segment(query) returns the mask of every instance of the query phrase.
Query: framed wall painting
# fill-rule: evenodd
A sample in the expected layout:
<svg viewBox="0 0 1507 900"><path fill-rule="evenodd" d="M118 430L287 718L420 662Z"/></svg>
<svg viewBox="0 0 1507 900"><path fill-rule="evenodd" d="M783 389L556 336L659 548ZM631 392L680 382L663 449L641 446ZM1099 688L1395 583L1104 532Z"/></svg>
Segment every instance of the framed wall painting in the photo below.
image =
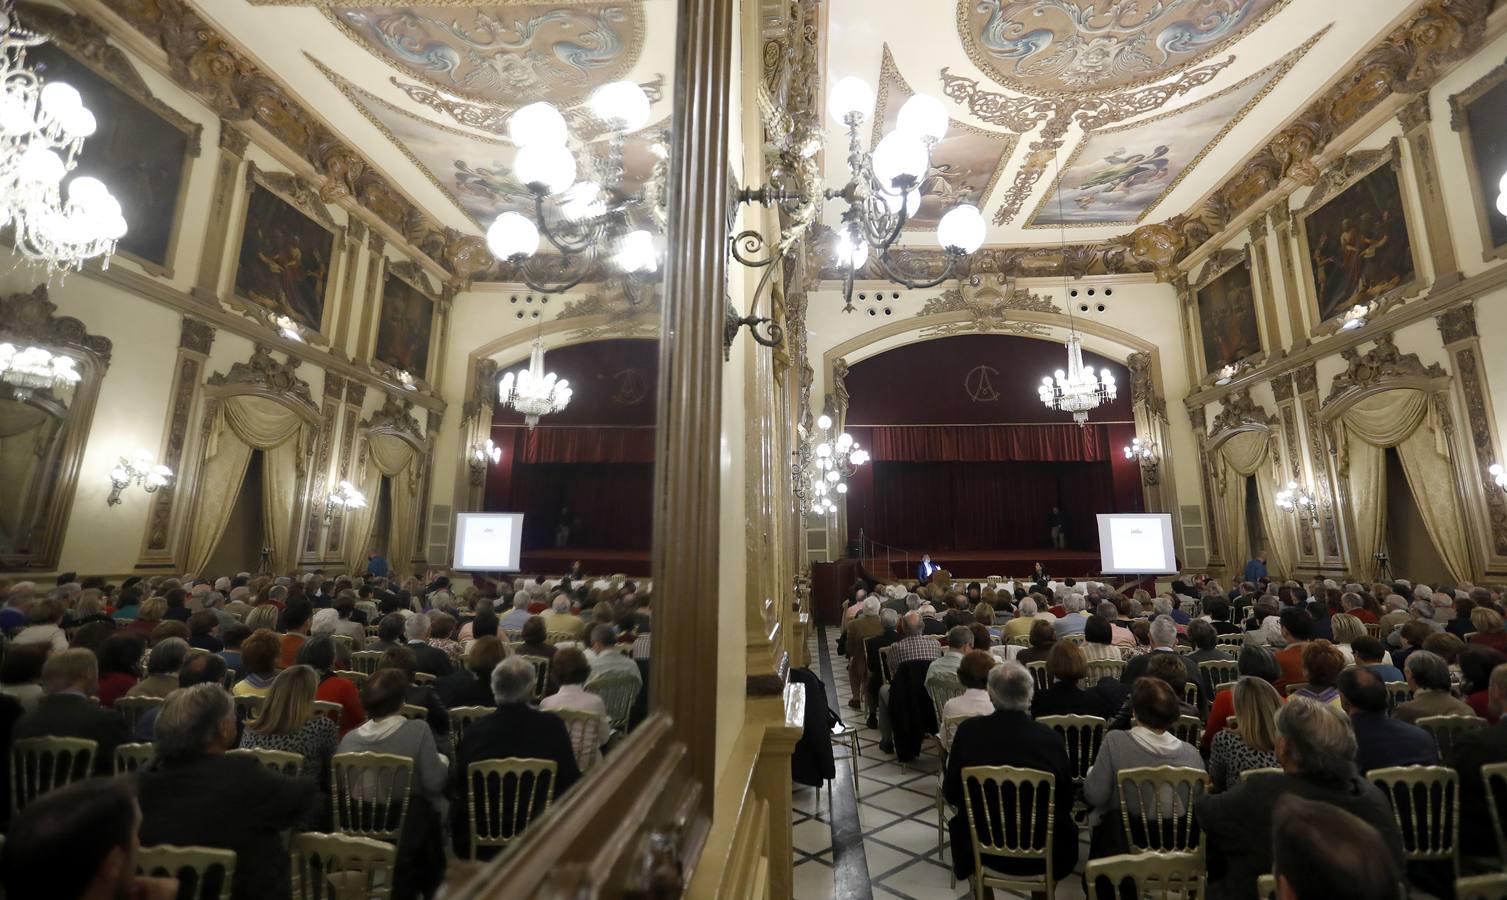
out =
<svg viewBox="0 0 1507 900"><path fill-rule="evenodd" d="M372 358L397 370L405 371L419 380L429 381L428 369L437 303L434 297L417 283L417 279L404 278L391 266L385 276Z"/></svg>
<svg viewBox="0 0 1507 900"><path fill-rule="evenodd" d="M329 212L309 188L292 175L260 171L254 164L248 164L246 199L235 256L232 293L237 304L269 317L286 316L296 322L305 337L319 336L325 344L339 260L335 257L343 243Z"/></svg>
<svg viewBox="0 0 1507 900"><path fill-rule="evenodd" d="M1503 133L1499 123L1507 120L1507 63L1504 63L1463 91L1450 97L1451 127L1460 134L1474 211L1482 243L1483 262L1507 258L1507 219L1495 207L1502 175L1507 172L1507 133Z"/></svg>
<svg viewBox="0 0 1507 900"><path fill-rule="evenodd" d="M1248 249L1229 257L1212 259L1204 269L1195 288L1194 304L1205 374L1213 374L1226 366L1249 358L1263 351Z"/></svg>
<svg viewBox="0 0 1507 900"><path fill-rule="evenodd" d="M1336 161L1324 174L1297 215L1299 251L1310 297L1310 310L1316 332L1337 321L1357 304L1385 303L1411 296L1421 288L1421 272L1410 209L1404 195L1398 142L1394 139L1386 149L1353 153Z"/></svg>
<svg viewBox="0 0 1507 900"><path fill-rule="evenodd" d="M108 46L102 53L113 65L99 69L52 42L27 50L28 62L38 68L43 81L64 81L78 90L86 107L95 115L97 128L85 141L71 177L94 176L105 183L121 205L128 227L116 250L152 274L172 277L179 225L186 201L189 173L193 158L199 156L201 127L154 97L123 55Z"/></svg>

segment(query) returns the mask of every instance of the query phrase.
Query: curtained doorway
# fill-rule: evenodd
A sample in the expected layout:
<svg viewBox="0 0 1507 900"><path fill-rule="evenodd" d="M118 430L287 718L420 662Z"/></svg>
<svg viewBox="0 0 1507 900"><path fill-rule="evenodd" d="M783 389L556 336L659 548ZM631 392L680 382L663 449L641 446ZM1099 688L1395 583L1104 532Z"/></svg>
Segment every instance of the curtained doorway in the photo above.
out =
<svg viewBox="0 0 1507 900"><path fill-rule="evenodd" d="M266 539L263 517L263 477L262 450L253 450L223 533L204 571L214 573L257 572L262 548Z"/></svg>
<svg viewBox="0 0 1507 900"><path fill-rule="evenodd" d="M389 539L391 531L393 507L392 499L393 479L386 475L381 475L376 498L373 503L370 538L364 553L376 552L385 557L389 555ZM388 559L390 566L393 561Z"/></svg>
<svg viewBox="0 0 1507 900"><path fill-rule="evenodd" d="M1256 476L1252 475L1244 477L1246 530L1249 537L1250 559L1259 556L1268 558L1268 540L1262 514L1262 508ZM1242 569L1245 561L1239 561Z"/></svg>
<svg viewBox="0 0 1507 900"><path fill-rule="evenodd" d="M1384 545L1390 558L1390 566L1394 577L1405 578L1415 583L1436 584L1453 581L1448 577L1446 567L1428 532L1396 447L1385 449L1386 532Z"/></svg>

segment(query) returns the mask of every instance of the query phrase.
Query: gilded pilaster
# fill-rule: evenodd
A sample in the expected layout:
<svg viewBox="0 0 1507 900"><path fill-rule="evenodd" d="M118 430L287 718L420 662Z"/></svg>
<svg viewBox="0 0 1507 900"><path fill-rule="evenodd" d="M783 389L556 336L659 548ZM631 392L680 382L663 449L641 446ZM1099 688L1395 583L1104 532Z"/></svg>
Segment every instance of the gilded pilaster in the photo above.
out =
<svg viewBox="0 0 1507 900"><path fill-rule="evenodd" d="M190 292L192 296L206 303L218 306L220 285L225 257L230 250L227 245L237 187L242 181L240 172L248 142L246 134L226 119L220 118L219 155L209 217L207 221L196 280Z"/></svg>
<svg viewBox="0 0 1507 900"><path fill-rule="evenodd" d="M1439 178L1438 163L1430 128L1431 116L1427 92L1415 97L1398 111L1398 119L1404 131L1423 213L1423 223L1434 276L1433 288L1437 290L1448 287L1462 280L1445 206L1443 192Z"/></svg>
<svg viewBox="0 0 1507 900"><path fill-rule="evenodd" d="M1278 257L1288 318L1292 349L1299 349L1307 345L1309 336L1303 301L1296 274L1293 223L1288 201L1285 197L1273 207L1270 214L1273 233L1278 249Z"/></svg>
<svg viewBox="0 0 1507 900"><path fill-rule="evenodd" d="M186 315L181 322L180 335L163 439L157 458L177 475L152 496L138 568L174 567L175 535L181 528L182 513L175 514L179 496L191 496L191 492L184 490L183 477L192 478L194 473L185 473L194 429L189 428L193 410L199 398L207 360L216 332L209 324Z"/></svg>
<svg viewBox="0 0 1507 900"><path fill-rule="evenodd" d="M1478 547L1488 575L1499 575L1507 571L1507 497L1495 483L1489 471L1490 466L1503 461L1476 324L1473 301L1468 300L1435 317L1436 322L1456 376L1453 380L1452 395L1468 424L1470 460L1459 460L1463 472L1473 469L1475 474L1461 479L1466 495L1467 524Z"/></svg>

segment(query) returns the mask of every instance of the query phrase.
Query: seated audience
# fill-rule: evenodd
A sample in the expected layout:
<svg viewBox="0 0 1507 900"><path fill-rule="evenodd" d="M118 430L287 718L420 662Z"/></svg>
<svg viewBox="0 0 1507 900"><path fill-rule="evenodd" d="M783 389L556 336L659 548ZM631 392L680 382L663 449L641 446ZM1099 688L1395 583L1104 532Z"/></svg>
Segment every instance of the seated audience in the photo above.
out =
<svg viewBox="0 0 1507 900"><path fill-rule="evenodd" d="M460 642L454 639L457 628L457 621L454 616L446 612L432 612L430 616L430 636L428 640L429 645L443 652L449 660L453 669L461 664L464 649Z"/></svg>
<svg viewBox="0 0 1507 900"><path fill-rule="evenodd" d="M987 678L996 661L992 654L982 650L969 650L963 657L957 671L957 678L964 690L962 694L948 699L942 708L943 721L938 725L943 729L940 736L944 749L950 749L955 727L949 729L947 720L959 717L967 717L992 714L994 708L987 692Z"/></svg>
<svg viewBox="0 0 1507 900"><path fill-rule="evenodd" d="M199 684L209 684L222 685L227 671L223 661L216 655L204 653L196 653L189 656L180 670L178 679L179 689ZM134 741L149 743L153 740L156 719L162 707L155 707L143 711L136 720L134 737Z"/></svg>
<svg viewBox="0 0 1507 900"><path fill-rule="evenodd" d="M18 645L37 644L52 652L59 652L68 649L69 643L66 634L60 624L64 614L64 608L58 600L49 598L34 603L28 613L28 626L21 630L11 641Z"/></svg>
<svg viewBox="0 0 1507 900"><path fill-rule="evenodd" d="M1084 626L1084 642L1080 648L1088 661L1113 660L1117 661L1123 659L1120 648L1114 644L1113 624L1110 617L1101 612L1088 618Z"/></svg>
<svg viewBox="0 0 1507 900"><path fill-rule="evenodd" d="M1434 765L1438 759L1437 745L1431 735L1415 725L1388 716L1389 696L1385 685L1374 672L1362 667L1356 667L1343 671L1338 682L1343 708L1349 715L1351 727L1357 746L1355 761L1362 774L1376 768L1411 765Z"/></svg>
<svg viewBox="0 0 1507 900"><path fill-rule="evenodd" d="M1052 623L1039 619L1032 621L1028 635L1029 645L1018 652L1014 660L1023 665L1033 662L1044 662L1053 646L1056 640L1056 633Z"/></svg>
<svg viewBox="0 0 1507 900"><path fill-rule="evenodd" d="M224 647L218 654L226 663L227 667L234 673L237 680L245 676L245 669L242 661L241 650L244 640L251 634L251 630L237 620L228 626L222 627L221 636Z"/></svg>
<svg viewBox="0 0 1507 900"><path fill-rule="evenodd" d="M1352 900L1397 900L1401 871L1381 833L1371 824L1352 813L1328 803L1288 794L1274 808L1273 865L1279 900L1331 900L1342 897Z"/></svg>
<svg viewBox="0 0 1507 900"><path fill-rule="evenodd" d="M1378 639L1367 636L1352 640L1352 648L1357 666L1366 668L1376 674L1379 679L1386 683L1401 682L1405 681L1405 677L1401 670L1390 663L1383 645Z"/></svg>
<svg viewBox="0 0 1507 900"><path fill-rule="evenodd" d="M553 785L542 779L535 789L542 792L552 787L555 803L581 777L569 735L563 720L528 704L533 692L535 674L532 664L518 658L506 658L493 670L491 681L497 710L467 726L458 748L452 791L454 797L452 827L457 853L468 856L471 829L466 800L470 785L467 775L471 764L492 759L527 758L555 761L557 768ZM483 850L481 858L491 858L497 851Z"/></svg>
<svg viewBox="0 0 1507 900"><path fill-rule="evenodd" d="M1087 660L1080 648L1072 642L1062 641L1053 646L1046 658L1046 668L1050 683L1049 687L1034 694L1031 711L1033 718L1055 715L1089 715L1104 718L1112 714L1119 704L1119 696L1108 694L1097 685L1084 685L1088 675Z"/></svg>
<svg viewBox="0 0 1507 900"><path fill-rule="evenodd" d="M1282 673L1274 687L1281 693L1285 693L1287 685L1306 681L1302 664L1304 648L1314 637L1314 620L1307 610L1299 607L1288 607L1279 613L1279 621L1282 647L1273 654Z"/></svg>
<svg viewBox="0 0 1507 900"><path fill-rule="evenodd" d="M1274 684L1280 675L1280 670L1271 651L1265 647L1250 643L1241 646L1237 658L1237 672L1239 676L1252 676ZM1202 746L1205 754L1211 750L1213 737L1224 729L1229 716L1234 715L1232 689L1227 686L1220 690L1210 707L1202 739Z"/></svg>
<svg viewBox="0 0 1507 900"><path fill-rule="evenodd" d="M1492 672L1499 666L1507 662L1507 654L1482 646L1471 644L1461 655L1460 662L1462 679L1461 692L1464 700L1475 712L1490 724L1497 724L1500 712L1491 705L1489 695L1489 684Z"/></svg>
<svg viewBox="0 0 1507 900"><path fill-rule="evenodd" d="M1130 701L1136 723L1129 731L1107 731L1083 786L1084 798L1089 807L1090 837L1090 858L1097 858L1129 851L1120 809L1117 775L1122 769L1151 766L1173 766L1203 769L1204 763L1197 747L1180 739L1171 729L1182 715L1181 706L1171 687L1157 677L1142 677L1132 687ZM1128 806L1134 826L1141 809L1138 804Z"/></svg>
<svg viewBox="0 0 1507 900"><path fill-rule="evenodd" d="M339 738L336 724L326 716L315 711L314 702L318 680L315 670L306 665L296 665L282 671L275 679L264 704L255 718L246 722L240 741L240 747L287 751L299 754L305 761L304 773L322 784L326 784L330 759Z"/></svg>
<svg viewBox="0 0 1507 900"><path fill-rule="evenodd" d="M1474 645L1487 647L1502 653L1507 653L1507 627L1501 614L1495 610L1485 606L1479 606L1471 612L1470 622L1475 632L1469 640Z"/></svg>
<svg viewBox="0 0 1507 900"><path fill-rule="evenodd" d="M1296 691L1296 695L1339 706L1340 702L1339 693L1335 685L1339 674L1345 668L1343 655L1328 640L1318 639L1304 645L1301 657L1304 686Z"/></svg>
<svg viewBox="0 0 1507 900"><path fill-rule="evenodd" d="M1150 623L1150 651L1137 656L1128 662L1120 678L1123 685L1132 686L1136 680L1145 674L1152 657L1159 655L1171 655L1184 667L1186 680L1198 685L1198 707L1206 708L1210 700L1207 696L1201 671L1197 663L1176 652L1177 634L1177 625L1170 616L1160 615ZM1182 696L1181 687L1177 686L1179 700Z"/></svg>
<svg viewBox="0 0 1507 900"><path fill-rule="evenodd" d="M942 652L936 639L925 634L921 614L917 611L911 611L901 618L899 630L902 638L890 646L889 661L892 675L905 663L920 660L929 662L938 659ZM891 684L885 684L880 688L877 716L881 739L879 746L882 753L893 753L893 725L889 713Z"/></svg>
<svg viewBox="0 0 1507 900"><path fill-rule="evenodd" d="M1242 675L1232 688L1233 708L1239 728L1226 726L1213 739L1209 762L1211 789L1216 792L1227 789L1239 781L1241 773L1253 769L1277 767L1275 752L1275 717L1283 702L1273 686L1263 678Z"/></svg>
<svg viewBox="0 0 1507 900"><path fill-rule="evenodd" d="M315 809L319 797L312 779L288 778L269 769L255 759L225 755L237 740L234 708L229 694L216 684L199 684L173 692L164 703L157 718L153 744L157 758L137 773L142 843L206 846L233 850L238 860L232 884L233 900L255 900L290 897L290 868L282 832L304 822Z"/></svg>
<svg viewBox="0 0 1507 900"><path fill-rule="evenodd" d="M589 662L590 668L589 682L610 678L620 678L642 683L642 674L637 665L630 656L616 650L616 633L612 625L596 625L591 632L591 648L585 655Z"/></svg>
<svg viewBox="0 0 1507 900"><path fill-rule="evenodd" d="M453 668L450 658L446 652L429 644L430 630L430 617L423 613L416 613L408 618L404 627L407 648L415 655L416 671L438 676L449 674Z"/></svg>
<svg viewBox="0 0 1507 900"><path fill-rule="evenodd" d="M143 601L135 617L130 620L127 627L132 630L147 635L162 621L167 608L166 600L160 596L153 596Z"/></svg>
<svg viewBox="0 0 1507 900"><path fill-rule="evenodd" d="M188 644L193 648L204 650L211 653L219 653L224 649L224 645L217 635L220 623L217 615L212 610L200 610L191 614L187 622L189 633Z"/></svg>
<svg viewBox="0 0 1507 900"><path fill-rule="evenodd" d="M520 634L520 641L514 648L518 655L536 656L548 658L552 657L556 649L553 645L547 642L548 633L543 619L537 615L533 615L525 623Z"/></svg>
<svg viewBox="0 0 1507 900"><path fill-rule="evenodd" d="M425 720L433 731L436 743L440 744L449 732L449 713L436 691L431 685L416 683L417 672L415 655L408 646L400 646L387 651L378 662L378 669L396 669L407 677L409 684L405 694L405 704L426 708Z"/></svg>
<svg viewBox="0 0 1507 900"><path fill-rule="evenodd" d="M264 628L257 630L244 639L241 646L241 659L246 675L234 685L233 692L235 696L265 696L270 690L281 653L281 645L278 637L273 631Z"/></svg>
<svg viewBox="0 0 1507 900"><path fill-rule="evenodd" d="M1488 728L1457 735L1445 763L1459 775L1459 829L1461 849L1467 855L1493 855L1496 851L1493 835L1492 814L1481 771L1483 765L1507 762L1507 720L1500 718L1507 709L1507 664L1496 666L1489 679L1488 691L1490 707L1499 717L1497 724Z"/></svg>
<svg viewBox="0 0 1507 900"><path fill-rule="evenodd" d="M147 657L146 671L147 675L127 692L128 696L165 697L179 686L178 673L188 655L189 647L186 641L180 638L169 638L154 646Z"/></svg>
<svg viewBox="0 0 1507 900"><path fill-rule="evenodd" d="M11 697L27 712L34 710L45 692L40 681L43 668L48 652L46 647L40 644L28 645L12 645L5 648L4 656L0 660L0 695Z"/></svg>
<svg viewBox="0 0 1507 900"><path fill-rule="evenodd" d="M928 665L926 673L925 684L928 691L938 690L951 691L956 690L959 686L958 670L964 655L974 649L974 636L971 628L965 625L958 625L950 629L947 634L948 649Z"/></svg>
<svg viewBox="0 0 1507 900"><path fill-rule="evenodd" d="M94 699L98 686L98 668L95 656L89 651L75 648L51 655L43 665L40 681L47 694L39 699L34 710L26 713L17 721L12 732L12 739L53 736L92 739L97 743L93 765L94 774L107 775L113 771L115 747L130 740L124 720L115 712L97 705Z"/></svg>
<svg viewBox="0 0 1507 900"><path fill-rule="evenodd" d="M1413 693L1413 699L1398 705L1393 713L1395 718L1404 722L1415 723L1418 719L1430 716L1450 715L1477 716L1475 711L1470 705L1451 695L1452 682L1448 665L1442 657L1426 650L1420 650L1409 655L1405 665L1406 680Z"/></svg>
<svg viewBox="0 0 1507 900"><path fill-rule="evenodd" d="M467 652L464 666L437 680L434 686L435 691L447 708L495 705L490 686L490 673L507 654L506 646L493 634L473 640Z"/></svg>
<svg viewBox="0 0 1507 900"><path fill-rule="evenodd" d="M879 597L870 595L859 606L861 611L844 628L837 642L838 654L848 656L847 667L852 694L847 703L852 709L861 709L863 688L867 678L867 658L862 649L866 640L880 634L883 630L880 614L881 610Z"/></svg>
<svg viewBox="0 0 1507 900"><path fill-rule="evenodd" d="M558 710L567 709L587 712L597 715L600 719L598 734L598 748L606 744L612 731L605 704L601 697L583 689L590 672L590 666L583 652L572 647L566 647L557 652L550 662L550 681L559 686L557 691L538 703L541 710Z"/></svg>
<svg viewBox="0 0 1507 900"><path fill-rule="evenodd" d="M369 650L385 652L393 647L403 645L403 639L405 620L401 614L395 613L389 613L382 616L377 623L377 637L365 648Z"/></svg>
<svg viewBox="0 0 1507 900"><path fill-rule="evenodd" d="M560 594L553 599L550 610L540 616L547 634L552 635L560 635L566 640L581 640L586 625L580 617L570 613L570 601L566 595ZM861 603L855 605L854 614L861 609Z"/></svg>
<svg viewBox="0 0 1507 900"><path fill-rule="evenodd" d="M366 627L352 617L356 612L356 596L354 592L347 590L339 592L334 600L332 607L338 616L332 633L350 638L354 652L366 649Z"/></svg>
<svg viewBox="0 0 1507 900"><path fill-rule="evenodd" d="M1364 780L1356 770L1355 760L1357 740L1343 713L1332 706L1303 698L1291 698L1277 714L1275 750L1282 774L1254 774L1221 793L1204 794L1195 801L1195 813L1202 829L1212 896L1237 900L1257 900L1257 877L1272 870L1273 827L1278 820L1276 810L1283 797L1293 796L1330 804L1372 823L1381 833L1387 848L1384 859L1402 858L1402 838L1391 812L1391 804L1380 789Z"/></svg>
<svg viewBox="0 0 1507 900"><path fill-rule="evenodd" d="M1353 642L1366 636L1365 626L1362 620L1351 614L1341 612L1330 617L1330 626L1334 645L1344 657L1346 666L1355 665Z"/></svg>
<svg viewBox="0 0 1507 900"><path fill-rule="evenodd" d="M279 668L287 668L296 664L298 652L308 640L314 608L306 599L288 603L282 614L280 627L284 632L280 638Z"/></svg>
<svg viewBox="0 0 1507 900"><path fill-rule="evenodd" d="M339 704L342 710L338 727L338 736L342 737L361 723L366 718L360 702L359 690L354 683L335 675L337 648L331 637L321 635L308 640L300 650L297 659L297 664L309 667L316 674L317 688L314 699Z"/></svg>
<svg viewBox="0 0 1507 900"><path fill-rule="evenodd" d="M975 871L968 818L963 808L965 787L962 776L963 769L979 766L1008 766L1043 770L1053 775L1053 858L1050 863L1054 877L1065 882L1077 863L1079 846L1078 829L1072 817L1074 788L1069 759L1061 737L1052 729L1033 721L1029 715L1034 687L1032 675L1021 665L1012 661L993 666L988 675L988 692L995 712L967 719L956 729L943 780L943 796L955 812L947 824L951 841L953 874L963 880ZM1028 875L1041 873L1041 866L1036 862L984 857L984 866L1004 873ZM983 799L977 789L972 791L975 808L983 808Z"/></svg>

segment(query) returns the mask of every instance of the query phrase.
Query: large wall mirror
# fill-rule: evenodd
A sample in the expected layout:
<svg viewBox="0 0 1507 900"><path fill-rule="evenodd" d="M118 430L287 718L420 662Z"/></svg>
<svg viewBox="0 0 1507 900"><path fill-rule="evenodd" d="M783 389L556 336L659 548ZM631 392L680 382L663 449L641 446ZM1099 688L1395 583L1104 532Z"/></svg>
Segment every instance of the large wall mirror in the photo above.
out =
<svg viewBox="0 0 1507 900"><path fill-rule="evenodd" d="M109 339L89 334L78 319L57 316L44 285L31 292L0 297L0 343L3 356L32 352L39 363L45 353L61 359L50 371L73 371L77 379L47 376L36 364L0 366L0 571L47 571L57 565L100 384L110 361L111 345Z"/></svg>

